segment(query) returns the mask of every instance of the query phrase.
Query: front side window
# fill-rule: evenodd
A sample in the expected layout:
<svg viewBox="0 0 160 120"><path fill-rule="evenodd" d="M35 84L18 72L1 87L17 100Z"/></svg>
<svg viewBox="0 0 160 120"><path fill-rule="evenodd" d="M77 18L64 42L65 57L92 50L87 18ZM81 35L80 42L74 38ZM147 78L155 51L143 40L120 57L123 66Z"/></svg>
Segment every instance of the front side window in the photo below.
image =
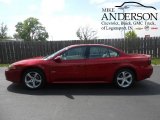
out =
<svg viewBox="0 0 160 120"><path fill-rule="evenodd" d="M72 60L85 59L85 53L86 47L78 47L76 48L72 48L68 50L61 55L62 60Z"/></svg>
<svg viewBox="0 0 160 120"><path fill-rule="evenodd" d="M119 53L116 51L109 48L97 46L93 46L95 47L90 47L89 58L102 58L115 57L119 56Z"/></svg>

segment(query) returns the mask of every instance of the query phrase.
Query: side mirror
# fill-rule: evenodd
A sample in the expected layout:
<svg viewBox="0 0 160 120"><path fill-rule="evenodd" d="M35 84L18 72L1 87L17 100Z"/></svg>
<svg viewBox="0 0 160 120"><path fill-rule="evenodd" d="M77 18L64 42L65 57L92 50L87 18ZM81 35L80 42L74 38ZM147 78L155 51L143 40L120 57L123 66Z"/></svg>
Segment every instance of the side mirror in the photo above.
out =
<svg viewBox="0 0 160 120"><path fill-rule="evenodd" d="M57 56L54 60L55 62L60 63L62 61L61 56Z"/></svg>

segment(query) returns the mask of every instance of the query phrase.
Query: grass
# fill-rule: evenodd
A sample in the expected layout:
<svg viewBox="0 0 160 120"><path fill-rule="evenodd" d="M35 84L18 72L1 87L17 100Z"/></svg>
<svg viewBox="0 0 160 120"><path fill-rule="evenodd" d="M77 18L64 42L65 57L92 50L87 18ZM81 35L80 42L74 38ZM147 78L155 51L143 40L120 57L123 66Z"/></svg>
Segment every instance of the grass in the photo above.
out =
<svg viewBox="0 0 160 120"><path fill-rule="evenodd" d="M0 67L8 67L10 65L8 64L0 64Z"/></svg>
<svg viewBox="0 0 160 120"><path fill-rule="evenodd" d="M157 58L153 58L152 60L152 64L156 65L160 65L160 57L159 59Z"/></svg>

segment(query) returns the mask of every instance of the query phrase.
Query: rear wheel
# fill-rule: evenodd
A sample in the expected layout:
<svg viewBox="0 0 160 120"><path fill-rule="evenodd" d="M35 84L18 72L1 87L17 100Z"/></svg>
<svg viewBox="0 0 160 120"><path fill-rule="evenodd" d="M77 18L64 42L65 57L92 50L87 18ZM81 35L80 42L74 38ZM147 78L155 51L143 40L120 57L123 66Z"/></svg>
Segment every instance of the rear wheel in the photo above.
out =
<svg viewBox="0 0 160 120"><path fill-rule="evenodd" d="M34 90L34 89L38 89L43 87L45 83L45 79L44 75L40 70L36 69L32 69L25 71L25 72L23 76L23 83L26 88Z"/></svg>
<svg viewBox="0 0 160 120"><path fill-rule="evenodd" d="M132 86L135 80L135 76L134 72L128 69L123 69L119 71L118 71L115 77L115 78L114 82L117 87L120 88L124 88L122 89L128 88Z"/></svg>

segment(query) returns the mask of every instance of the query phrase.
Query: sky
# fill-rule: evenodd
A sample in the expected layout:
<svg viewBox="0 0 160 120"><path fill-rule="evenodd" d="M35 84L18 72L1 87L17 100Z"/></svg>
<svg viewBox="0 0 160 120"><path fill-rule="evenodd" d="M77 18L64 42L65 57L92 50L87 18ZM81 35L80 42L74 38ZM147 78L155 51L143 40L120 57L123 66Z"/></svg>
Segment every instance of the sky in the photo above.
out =
<svg viewBox="0 0 160 120"><path fill-rule="evenodd" d="M112 8L116 6L114 5L120 5L124 2L128 2L125 0L0 0L0 23L3 23L2 22L7 25L8 29L8 35L12 37L15 32L15 26L18 22L22 22L29 17L34 17L39 19L39 20L46 29L49 34L49 36L48 40L77 40L76 32L79 27L83 27L88 26L97 31L97 37L100 39L104 39L123 38L124 36L124 32L122 29L121 31L117 30L113 31L107 30L102 30L102 23L101 25L102 20L101 20L103 15L102 8ZM134 0L135 2L139 2L143 4L144 5L154 6L157 10L146 9L138 7L131 6L129 9L125 10L125 12L143 12L141 13L148 12L154 12L158 13L158 19L155 23L154 28L155 26L159 29L150 30L146 31L147 30L138 30L134 29L138 36L140 37L144 37L145 35L149 35L152 37L156 37L160 36L160 0ZM121 10L117 9L116 8L116 12L122 12Z"/></svg>

